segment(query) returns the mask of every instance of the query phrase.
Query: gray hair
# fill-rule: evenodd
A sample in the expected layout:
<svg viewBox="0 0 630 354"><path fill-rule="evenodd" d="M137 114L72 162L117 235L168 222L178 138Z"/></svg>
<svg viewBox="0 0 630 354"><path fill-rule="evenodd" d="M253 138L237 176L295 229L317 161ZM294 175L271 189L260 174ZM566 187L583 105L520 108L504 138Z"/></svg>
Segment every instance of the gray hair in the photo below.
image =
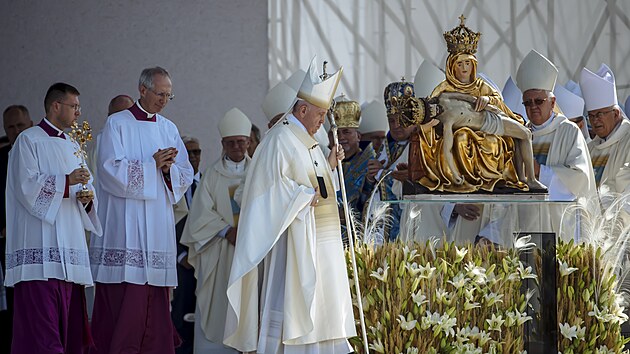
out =
<svg viewBox="0 0 630 354"><path fill-rule="evenodd" d="M171 79L170 75L167 70L161 67L157 66L158 67L147 68L142 71L140 76L139 83L140 86L143 86L149 89L153 89L153 79L155 75L163 75Z"/></svg>
<svg viewBox="0 0 630 354"><path fill-rule="evenodd" d="M199 144L200 144L200 142L197 138L190 136L182 136L181 138L184 144L186 144L192 142Z"/></svg>

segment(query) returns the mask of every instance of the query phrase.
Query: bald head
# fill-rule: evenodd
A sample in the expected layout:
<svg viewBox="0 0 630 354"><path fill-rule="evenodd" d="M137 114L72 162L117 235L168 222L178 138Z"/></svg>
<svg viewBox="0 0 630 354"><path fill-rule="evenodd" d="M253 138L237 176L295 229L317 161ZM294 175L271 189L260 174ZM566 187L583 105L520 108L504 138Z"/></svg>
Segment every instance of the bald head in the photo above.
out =
<svg viewBox="0 0 630 354"><path fill-rule="evenodd" d="M6 108L3 114L3 124L5 132L8 138L11 145L15 142L19 133L33 125L28 109L26 107L19 105L14 105Z"/></svg>
<svg viewBox="0 0 630 354"><path fill-rule="evenodd" d="M108 111L108 115L112 115L113 114L127 109L131 107L134 103L133 99L130 96L126 95L118 95L111 100L109 104Z"/></svg>

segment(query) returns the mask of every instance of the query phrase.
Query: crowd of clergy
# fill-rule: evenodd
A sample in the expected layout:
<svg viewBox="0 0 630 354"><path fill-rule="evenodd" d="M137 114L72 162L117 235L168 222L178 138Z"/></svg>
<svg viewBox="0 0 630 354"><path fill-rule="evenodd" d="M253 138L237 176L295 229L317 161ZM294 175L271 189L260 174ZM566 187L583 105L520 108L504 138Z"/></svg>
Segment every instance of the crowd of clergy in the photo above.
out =
<svg viewBox="0 0 630 354"><path fill-rule="evenodd" d="M320 78L314 63L271 88L261 107L270 124L262 133L239 108L230 109L218 123L222 156L202 173L199 169L203 156L199 139L181 135L176 125L160 113L173 97L170 73L161 67L146 68L140 75L138 100L123 94L112 99L104 128L93 139L86 165L70 132L81 112L78 89L64 82L52 85L44 98L46 116L34 124L26 107L14 104L3 111L3 124L9 142L0 149L0 171L6 203L2 203L2 289L0 296L2 331L0 353L232 353L256 351L260 353L352 353L347 339L357 335L343 249L351 235L381 243L399 240L424 242L433 236L456 242L487 242L509 247L510 235L516 230L561 232L557 217L568 204L547 205L542 217L528 218L533 206L518 208L502 204L443 203L439 204L388 203L383 215L377 216L380 202L402 200L403 182L407 181L411 138L418 128L399 123L400 108L392 98L410 93L422 98L467 86L460 78L464 71L482 91L476 94L480 109L491 103L515 114L531 132L536 178L547 187L549 201L596 200L601 209L609 208L617 196L630 194L630 123L618 100L613 70L603 64L596 72L584 67L577 82L557 83L557 66L536 51L529 52L502 90L489 78L478 72L474 54L451 52L444 72L427 61L421 63L413 82L384 83L384 99L361 103L335 91L342 71ZM380 216L385 220L368 235L359 235L348 228L343 211L345 198L355 225ZM88 321L86 287L93 287L94 306ZM333 101L336 133L326 117ZM579 239L577 227L561 231ZM624 222L629 222L630 208L623 204ZM343 176L344 198L339 177Z"/></svg>

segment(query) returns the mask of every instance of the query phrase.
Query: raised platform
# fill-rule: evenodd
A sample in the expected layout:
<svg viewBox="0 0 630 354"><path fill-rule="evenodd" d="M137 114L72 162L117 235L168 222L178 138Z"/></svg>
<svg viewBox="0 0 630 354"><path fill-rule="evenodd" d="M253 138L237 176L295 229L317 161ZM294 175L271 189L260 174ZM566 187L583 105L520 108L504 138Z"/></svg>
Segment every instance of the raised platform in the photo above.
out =
<svg viewBox="0 0 630 354"><path fill-rule="evenodd" d="M502 202L542 202L549 201L549 196L547 192L525 192L517 189L496 187L494 192L490 192L481 190L476 192L466 193L436 192L432 192L420 184L409 181L403 182L403 200L455 202L460 202L469 200L476 202Z"/></svg>

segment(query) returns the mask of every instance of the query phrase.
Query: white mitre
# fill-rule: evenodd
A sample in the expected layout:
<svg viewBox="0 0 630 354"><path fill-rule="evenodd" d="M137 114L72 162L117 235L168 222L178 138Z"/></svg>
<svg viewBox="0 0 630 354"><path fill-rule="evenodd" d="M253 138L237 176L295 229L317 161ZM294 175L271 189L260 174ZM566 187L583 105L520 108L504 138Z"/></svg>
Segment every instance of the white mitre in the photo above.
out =
<svg viewBox="0 0 630 354"><path fill-rule="evenodd" d="M618 104L618 102L614 75L610 68L602 63L598 71L594 73L586 68L583 68L581 73L579 82L583 95L587 111L590 111L612 106Z"/></svg>
<svg viewBox="0 0 630 354"><path fill-rule="evenodd" d="M326 79L322 81L317 71L316 64L316 57L313 57L308 69L305 77L298 91L297 97L313 105L327 110L329 109L342 74L344 68L340 67L338 71L331 75Z"/></svg>
<svg viewBox="0 0 630 354"><path fill-rule="evenodd" d="M624 106L626 115L629 116L630 116L630 96L628 96L625 102Z"/></svg>
<svg viewBox="0 0 630 354"><path fill-rule="evenodd" d="M521 63L517 71L516 78L516 84L519 89L523 93L531 89L535 89L549 91L553 91L554 89L558 73L558 70L554 64L541 54L534 50L531 50Z"/></svg>
<svg viewBox="0 0 630 354"><path fill-rule="evenodd" d="M269 121L279 114L283 114L289 111L295 101L298 92L284 82L280 82L267 93L262 105L262 109Z"/></svg>
<svg viewBox="0 0 630 354"><path fill-rule="evenodd" d="M237 108L233 108L227 112L219 123L219 130L222 138L234 136L245 136L250 137L252 124L248 117L241 111Z"/></svg>
<svg viewBox="0 0 630 354"><path fill-rule="evenodd" d="M584 109L584 99L577 95L572 92L561 85L557 85L554 90L554 94L556 98L556 102L566 117L570 119L572 118L583 117Z"/></svg>
<svg viewBox="0 0 630 354"><path fill-rule="evenodd" d="M361 115L362 117L360 125L358 129L360 133L364 134L379 131L389 132L389 125L387 120L387 116L386 109L383 103L376 100L373 100L363 106L361 110Z"/></svg>
<svg viewBox="0 0 630 354"><path fill-rule="evenodd" d="M502 94L504 102L513 112L519 114L526 120L528 119L525 108L522 103L522 93L516 85L513 80L511 76L507 80L502 91Z"/></svg>
<svg viewBox="0 0 630 354"><path fill-rule="evenodd" d="M297 92L299 89L306 75L305 71L301 69L298 69L297 71L292 74L289 78L285 80L285 84L286 84L290 87Z"/></svg>
<svg viewBox="0 0 630 354"><path fill-rule="evenodd" d="M436 66L427 60L423 60L416 73L414 79L414 87L415 97L429 97L433 91L441 82L445 80L445 74Z"/></svg>
<svg viewBox="0 0 630 354"><path fill-rule="evenodd" d="M583 98L583 96L582 92L578 83L570 79L570 80L566 81L568 82L563 86L567 89L576 95Z"/></svg>

